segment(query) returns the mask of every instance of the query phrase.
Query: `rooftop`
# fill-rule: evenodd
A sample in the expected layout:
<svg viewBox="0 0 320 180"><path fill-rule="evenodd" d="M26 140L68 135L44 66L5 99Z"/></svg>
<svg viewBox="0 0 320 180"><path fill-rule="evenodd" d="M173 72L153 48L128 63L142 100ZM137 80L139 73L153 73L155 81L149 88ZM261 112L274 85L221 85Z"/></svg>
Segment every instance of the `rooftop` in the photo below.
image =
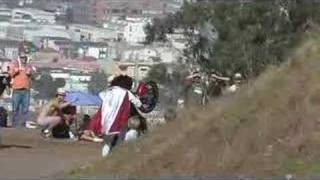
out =
<svg viewBox="0 0 320 180"><path fill-rule="evenodd" d="M17 9L13 9L13 11L27 12L37 15L43 15L54 16L54 13L47 12L42 10L31 8L15 8Z"/></svg>

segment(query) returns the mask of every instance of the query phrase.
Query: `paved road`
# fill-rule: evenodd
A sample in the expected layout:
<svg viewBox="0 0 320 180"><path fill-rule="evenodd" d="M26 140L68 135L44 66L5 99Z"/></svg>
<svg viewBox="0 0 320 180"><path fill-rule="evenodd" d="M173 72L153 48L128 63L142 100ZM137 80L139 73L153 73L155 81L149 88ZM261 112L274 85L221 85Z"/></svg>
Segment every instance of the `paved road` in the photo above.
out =
<svg viewBox="0 0 320 180"><path fill-rule="evenodd" d="M39 130L18 130L9 128L7 129L1 129L0 131L3 145L0 149L0 179L17 178L27 178L29 179L43 177L56 177L63 174L63 172L88 164L90 162L95 161L100 159L100 153L101 145L83 141L73 142L68 140L44 139L39 135Z"/></svg>

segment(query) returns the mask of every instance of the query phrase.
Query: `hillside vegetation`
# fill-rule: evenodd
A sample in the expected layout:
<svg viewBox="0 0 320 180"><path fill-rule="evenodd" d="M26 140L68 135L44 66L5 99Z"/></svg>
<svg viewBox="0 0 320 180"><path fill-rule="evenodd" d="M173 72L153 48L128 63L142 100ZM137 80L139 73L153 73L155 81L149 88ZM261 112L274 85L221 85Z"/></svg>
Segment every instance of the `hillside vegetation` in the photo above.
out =
<svg viewBox="0 0 320 180"><path fill-rule="evenodd" d="M290 173L297 175L320 175L320 169L320 82L320 42L319 33L309 35L309 39L293 52L287 62L278 67L271 67L253 82L246 85L234 96L229 98L222 98L211 105L205 110L195 109L185 113L176 121L170 123L140 139L137 143L124 145L118 148L107 158L84 169L71 172L71 176L108 176L112 175L131 176L155 176L178 175L235 175L280 176Z"/></svg>

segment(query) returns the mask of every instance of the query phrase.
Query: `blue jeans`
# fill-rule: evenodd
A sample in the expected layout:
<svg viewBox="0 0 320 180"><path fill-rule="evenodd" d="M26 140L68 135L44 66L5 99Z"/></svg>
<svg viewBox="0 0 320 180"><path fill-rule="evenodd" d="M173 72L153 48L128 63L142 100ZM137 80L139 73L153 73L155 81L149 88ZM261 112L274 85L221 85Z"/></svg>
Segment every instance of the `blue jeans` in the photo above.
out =
<svg viewBox="0 0 320 180"><path fill-rule="evenodd" d="M28 121L29 117L29 113L30 97L30 90L26 90L28 89L24 90L13 90L12 99L12 126L15 127L25 127L26 121Z"/></svg>

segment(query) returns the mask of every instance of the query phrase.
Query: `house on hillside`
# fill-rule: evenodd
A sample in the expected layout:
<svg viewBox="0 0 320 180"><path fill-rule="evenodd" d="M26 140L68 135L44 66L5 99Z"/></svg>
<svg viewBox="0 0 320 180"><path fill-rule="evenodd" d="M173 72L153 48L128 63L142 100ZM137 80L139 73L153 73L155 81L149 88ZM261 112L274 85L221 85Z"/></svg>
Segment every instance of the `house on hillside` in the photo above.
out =
<svg viewBox="0 0 320 180"><path fill-rule="evenodd" d="M10 22L12 17L12 9L8 8L6 8L0 7L0 21L3 22Z"/></svg>
<svg viewBox="0 0 320 180"><path fill-rule="evenodd" d="M183 33L183 31L182 30L178 30L174 33L170 34L166 34L166 37L172 46L172 47L181 51L183 51L187 46L187 39Z"/></svg>
<svg viewBox="0 0 320 180"><path fill-rule="evenodd" d="M153 66L159 63L160 62L148 61L117 61L119 62L114 62L112 65L111 74L115 75L124 74L128 75L129 76L138 81L143 80L147 75L149 71L152 67ZM121 68L120 70L120 67L124 67L126 68Z"/></svg>
<svg viewBox="0 0 320 180"><path fill-rule="evenodd" d="M107 54L109 46L108 47L108 43L101 42L97 43L91 42L78 42L73 44L77 50L79 58L80 57L92 57L96 59L103 59L107 58Z"/></svg>
<svg viewBox="0 0 320 180"><path fill-rule="evenodd" d="M148 61L159 58L159 56L158 52L154 49L150 47L139 46L137 47L131 47L126 50L123 51L122 59L120 60L126 61L135 60Z"/></svg>
<svg viewBox="0 0 320 180"><path fill-rule="evenodd" d="M71 91L78 91L87 92L88 90L88 83L89 83L91 79L91 75L87 73L82 73L78 71L76 71L65 69L52 69L51 71L50 69L50 74L54 79L59 78L65 79L66 83L64 87L62 87L66 90Z"/></svg>
<svg viewBox="0 0 320 180"><path fill-rule="evenodd" d="M84 41L97 42L116 41L118 38L118 33L115 31L108 29L103 28L99 28L94 26L79 24L69 25L69 30L71 30L74 35L73 41L82 42Z"/></svg>
<svg viewBox="0 0 320 180"><path fill-rule="evenodd" d="M123 37L124 35L124 40L130 44L135 44L144 43L145 41L146 35L144 30L147 23L151 23L151 19L145 18L128 18L130 17L126 18L127 24L124 28Z"/></svg>
<svg viewBox="0 0 320 180"><path fill-rule="evenodd" d="M24 26L24 33L23 31L24 37L25 40L38 42L41 40L53 40L58 39L58 38L71 40L72 38L72 34L65 29L65 27L62 28L54 26L44 26L34 25Z"/></svg>
<svg viewBox="0 0 320 180"><path fill-rule="evenodd" d="M43 68L38 68L38 73L42 74L49 74L54 80L59 79L64 79L65 81L65 86L63 87L61 87L67 91L77 91L88 92L88 83L90 82L91 78L91 74L87 73L84 73L80 71L75 69L58 67L53 68L47 67L41 67ZM43 104L42 103L41 100L39 103Z"/></svg>
<svg viewBox="0 0 320 180"><path fill-rule="evenodd" d="M3 57L11 59L16 59L18 56L19 49L20 43L20 41L10 40L4 39L0 39L0 55Z"/></svg>
<svg viewBox="0 0 320 180"><path fill-rule="evenodd" d="M55 19L55 14L53 13L48 12L36 9L28 8L17 8L12 10L12 17L11 21L14 23L29 23L33 22L47 24L53 24L56 22Z"/></svg>

